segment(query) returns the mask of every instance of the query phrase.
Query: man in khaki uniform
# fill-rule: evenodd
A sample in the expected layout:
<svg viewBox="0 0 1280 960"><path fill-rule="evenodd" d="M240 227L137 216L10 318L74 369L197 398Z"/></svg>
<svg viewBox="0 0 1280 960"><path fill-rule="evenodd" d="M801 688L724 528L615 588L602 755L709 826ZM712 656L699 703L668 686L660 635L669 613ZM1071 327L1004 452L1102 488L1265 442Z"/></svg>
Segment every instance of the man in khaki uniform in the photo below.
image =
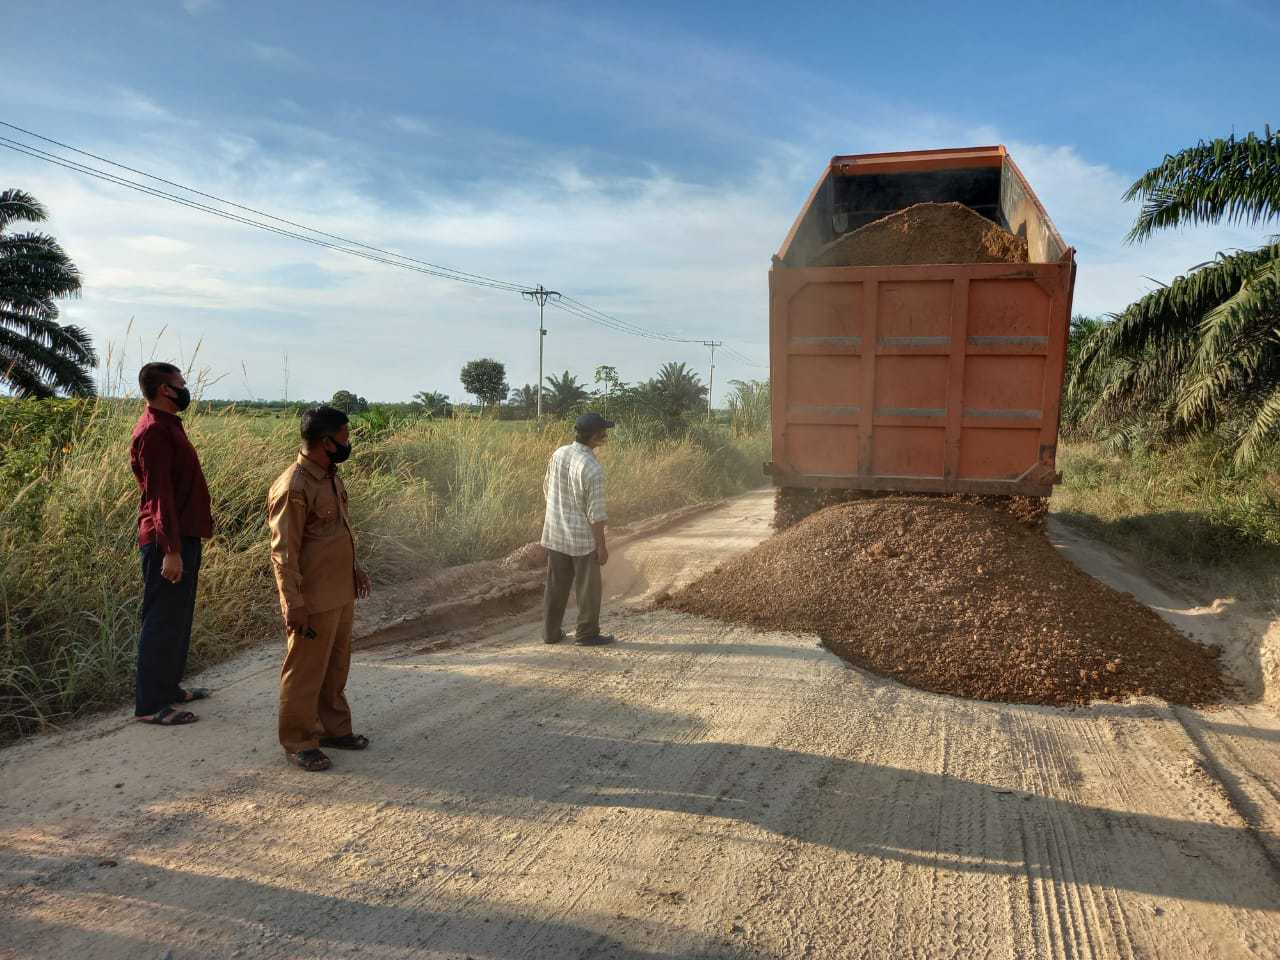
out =
<svg viewBox="0 0 1280 960"><path fill-rule="evenodd" d="M303 447L295 462L275 480L268 497L272 562L288 636L288 646L280 680L279 739L290 761L308 772L328 769L332 763L319 747L360 750L368 747L368 738L353 733L350 710L344 692L350 661L354 599L370 594L370 578L356 565L354 538L348 515L348 495L335 466L350 457L348 416L333 407L321 406L304 411L300 422Z"/></svg>

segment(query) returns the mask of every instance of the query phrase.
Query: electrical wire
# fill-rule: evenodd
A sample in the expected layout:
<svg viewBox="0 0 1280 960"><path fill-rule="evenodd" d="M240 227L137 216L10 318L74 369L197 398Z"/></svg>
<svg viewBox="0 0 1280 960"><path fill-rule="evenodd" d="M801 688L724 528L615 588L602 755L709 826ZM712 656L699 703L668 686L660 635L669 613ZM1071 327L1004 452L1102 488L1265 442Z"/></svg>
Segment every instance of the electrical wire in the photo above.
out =
<svg viewBox="0 0 1280 960"><path fill-rule="evenodd" d="M564 312L624 334L659 342L690 343L700 343L700 341L678 338L652 331L627 323L595 309L583 306L569 297L561 300L548 301L550 305Z"/></svg>
<svg viewBox="0 0 1280 960"><path fill-rule="evenodd" d="M279 235L367 260L414 271L423 274L489 288L510 292L520 290L519 285L498 281L475 279L454 272L449 268L438 269L425 267L347 247L267 224L122 178L78 162L59 157L1 136L0 145L16 152L155 197L168 200L182 206Z"/></svg>
<svg viewBox="0 0 1280 960"><path fill-rule="evenodd" d="M661 339L668 342L687 343L703 343L703 338L682 338L650 331L631 322L622 320L581 302L570 296L562 295L562 300L566 301L578 310L594 316L600 318L600 322L615 325L619 328L633 331L638 335L645 335L655 339Z"/></svg>
<svg viewBox="0 0 1280 960"><path fill-rule="evenodd" d="M336 234L324 231L143 171L0 119L0 125L41 141L171 187L253 215L244 216L130 179L8 137L0 136L0 146L26 156L203 213L369 261L413 271L421 274L506 292L523 292L531 286L464 271L412 257ZM703 339L678 337L652 330L614 316L566 294L547 302L554 308L621 334L666 343L701 344ZM739 363L758 367L766 366L726 346L725 352ZM286 227L276 226L253 217L260 217Z"/></svg>
<svg viewBox="0 0 1280 960"><path fill-rule="evenodd" d="M40 134L0 119L0 125L45 142L140 176L219 203L338 242L448 273L454 276L487 282L497 286L513 289L529 289L529 284L517 284L463 271L411 257L365 243L340 235L330 233L176 182Z"/></svg>
<svg viewBox="0 0 1280 960"><path fill-rule="evenodd" d="M763 368L767 368L768 364L757 361L747 356L744 353L727 344L722 347L726 354L738 362L748 366Z"/></svg>

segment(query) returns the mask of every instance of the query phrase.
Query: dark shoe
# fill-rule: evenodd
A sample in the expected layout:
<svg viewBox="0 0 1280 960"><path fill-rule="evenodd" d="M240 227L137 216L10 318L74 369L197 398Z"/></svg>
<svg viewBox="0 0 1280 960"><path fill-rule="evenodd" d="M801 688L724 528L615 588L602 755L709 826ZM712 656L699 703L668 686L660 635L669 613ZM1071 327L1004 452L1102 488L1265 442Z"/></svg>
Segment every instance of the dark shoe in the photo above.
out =
<svg viewBox="0 0 1280 960"><path fill-rule="evenodd" d="M548 638L544 636L544 643L550 645L558 644L564 640L564 635L562 634L555 638Z"/></svg>
<svg viewBox="0 0 1280 960"><path fill-rule="evenodd" d="M181 726L196 722L199 718L191 712L177 710L172 706L166 706L155 714L134 717L137 722L153 725L166 726Z"/></svg>
<svg viewBox="0 0 1280 960"><path fill-rule="evenodd" d="M288 760L296 766L308 772L317 772L327 770L332 766L330 759L319 749L314 748L292 753L286 753Z"/></svg>
<svg viewBox="0 0 1280 960"><path fill-rule="evenodd" d="M596 646L607 645L615 642L615 636L599 634L594 637L574 640L576 645L585 646Z"/></svg>
<svg viewBox="0 0 1280 960"><path fill-rule="evenodd" d="M185 704L209 698L212 692L206 688L197 687L189 690L179 688L177 702Z"/></svg>
<svg viewBox="0 0 1280 960"><path fill-rule="evenodd" d="M334 737L323 737L319 739L320 746L345 750L364 750L369 746L370 740L363 735L349 734L344 736Z"/></svg>

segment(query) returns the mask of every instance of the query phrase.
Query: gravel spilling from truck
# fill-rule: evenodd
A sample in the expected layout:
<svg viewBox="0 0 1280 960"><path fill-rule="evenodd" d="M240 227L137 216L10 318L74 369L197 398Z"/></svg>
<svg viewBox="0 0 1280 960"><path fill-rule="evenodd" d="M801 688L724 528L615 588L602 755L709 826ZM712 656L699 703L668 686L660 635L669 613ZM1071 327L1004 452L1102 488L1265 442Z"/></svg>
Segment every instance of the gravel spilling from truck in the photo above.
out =
<svg viewBox="0 0 1280 960"><path fill-rule="evenodd" d="M885 491L869 491L834 488L821 489L781 487L775 491L774 529L780 531L787 529L817 511L842 503L879 499L904 494ZM1028 528L1044 532L1048 511L1048 498L1011 495L925 494L917 496L940 497L952 501L975 504L1006 512Z"/></svg>
<svg viewBox="0 0 1280 960"><path fill-rule="evenodd" d="M1029 258L1027 242L960 203L919 203L877 220L839 238L817 251L808 265L817 267L971 263L1027 263Z"/></svg>
<svg viewBox="0 0 1280 960"><path fill-rule="evenodd" d="M816 633L827 648L854 665L928 691L990 701L1068 706L1147 695L1194 707L1221 700L1225 690L1216 652L1183 636L1131 596L1117 592L1086 575L1058 553L1045 538L1002 511L937 498L894 497L834 506L815 514L662 601L678 611L756 627Z"/></svg>

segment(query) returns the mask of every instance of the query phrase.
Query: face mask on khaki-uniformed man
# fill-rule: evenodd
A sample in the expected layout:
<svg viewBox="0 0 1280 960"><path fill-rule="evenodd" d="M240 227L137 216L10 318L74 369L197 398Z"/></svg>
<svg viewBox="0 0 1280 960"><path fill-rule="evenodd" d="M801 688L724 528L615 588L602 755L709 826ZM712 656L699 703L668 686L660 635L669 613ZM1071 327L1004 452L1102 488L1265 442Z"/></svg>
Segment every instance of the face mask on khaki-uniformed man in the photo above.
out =
<svg viewBox="0 0 1280 960"><path fill-rule="evenodd" d="M343 444L334 437L329 436L324 438L333 444L334 449L331 451L326 448L331 463L336 465L345 462L350 456L352 451L352 447L350 443Z"/></svg>

